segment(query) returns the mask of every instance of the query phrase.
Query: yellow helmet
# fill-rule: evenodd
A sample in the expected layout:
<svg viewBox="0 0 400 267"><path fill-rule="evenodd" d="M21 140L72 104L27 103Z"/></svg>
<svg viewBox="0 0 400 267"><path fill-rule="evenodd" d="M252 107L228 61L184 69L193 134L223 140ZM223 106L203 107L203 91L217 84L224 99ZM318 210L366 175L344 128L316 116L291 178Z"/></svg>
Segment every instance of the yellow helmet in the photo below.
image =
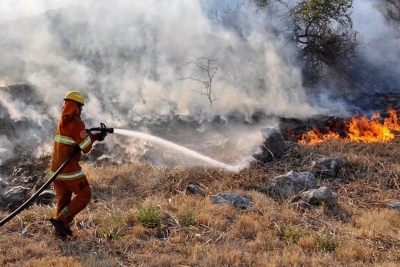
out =
<svg viewBox="0 0 400 267"><path fill-rule="evenodd" d="M84 105L84 96L78 91L70 91L65 95L64 100L68 99L71 100L72 100L79 103L79 104Z"/></svg>

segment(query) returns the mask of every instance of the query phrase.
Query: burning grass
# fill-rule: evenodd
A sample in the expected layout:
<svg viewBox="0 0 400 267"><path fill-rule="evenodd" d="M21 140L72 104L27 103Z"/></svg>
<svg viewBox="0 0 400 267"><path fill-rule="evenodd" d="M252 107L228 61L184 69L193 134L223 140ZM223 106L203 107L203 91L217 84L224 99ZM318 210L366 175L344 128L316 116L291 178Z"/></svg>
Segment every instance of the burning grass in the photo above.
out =
<svg viewBox="0 0 400 267"><path fill-rule="evenodd" d="M93 200L85 210L76 217L72 227L75 237L68 240L55 239L51 232L52 226L45 220L50 217L54 207L32 205L0 229L0 265L7 266L212 266L397 266L400 261L400 232L399 213L386 205L390 199L400 200L399 181L400 170L398 160L400 155L399 138L395 136L391 143L366 143L331 140L311 145L293 145L280 160L260 165L255 164L237 174L202 168L175 168L159 167L144 163L138 163L120 166L110 165L99 166L85 163L84 167L93 189ZM291 170L308 171L312 161L321 156L341 156L348 159L348 163L339 173L339 177L335 179L317 177L320 186L325 185L337 193L340 207L333 211L321 206L310 209L301 209L284 202L278 202L269 197L264 190L273 177ZM251 199L253 204L248 210L239 210L227 205L213 205L208 195L232 191ZM197 184L207 193L205 198L186 194L185 187L191 183ZM1 211L1 216L5 217L7 213Z"/></svg>
<svg viewBox="0 0 400 267"><path fill-rule="evenodd" d="M398 120L397 111L393 109L387 109L387 118L382 119L380 114L374 113L369 119L366 115L350 118L344 121L343 125L339 125L335 122L328 122L329 128L322 131L319 129L313 129L303 134L298 143L305 144L314 144L330 140L340 140L350 142L363 142L367 143L388 142L392 141L395 136L393 131L400 131L400 125ZM340 128L341 134L339 131Z"/></svg>

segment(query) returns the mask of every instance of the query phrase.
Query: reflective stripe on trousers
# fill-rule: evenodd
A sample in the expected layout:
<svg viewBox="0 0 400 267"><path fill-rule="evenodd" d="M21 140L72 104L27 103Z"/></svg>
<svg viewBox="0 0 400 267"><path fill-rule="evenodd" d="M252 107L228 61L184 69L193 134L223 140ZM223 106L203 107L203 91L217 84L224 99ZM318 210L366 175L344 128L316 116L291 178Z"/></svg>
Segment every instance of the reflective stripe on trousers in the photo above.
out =
<svg viewBox="0 0 400 267"><path fill-rule="evenodd" d="M71 179L71 180L79 178L85 176L85 175L82 170L79 170L79 171L72 173L61 173L57 176L56 180L57 178L62 179ZM50 176L51 176L56 172L50 172Z"/></svg>

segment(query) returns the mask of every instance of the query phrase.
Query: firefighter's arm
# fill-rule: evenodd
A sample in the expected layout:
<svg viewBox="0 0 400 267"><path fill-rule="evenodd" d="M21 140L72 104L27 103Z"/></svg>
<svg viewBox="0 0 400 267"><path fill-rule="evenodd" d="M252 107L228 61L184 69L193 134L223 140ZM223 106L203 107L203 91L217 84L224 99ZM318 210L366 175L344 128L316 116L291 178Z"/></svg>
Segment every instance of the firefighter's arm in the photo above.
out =
<svg viewBox="0 0 400 267"><path fill-rule="evenodd" d="M77 139L81 141L79 143L77 142L82 151L82 152L87 153L92 149L92 146L93 142L91 137L86 131L86 129L79 131L80 138Z"/></svg>
<svg viewBox="0 0 400 267"><path fill-rule="evenodd" d="M74 140L76 143L84 153L89 153L92 148L93 141L91 135L90 136L86 130L85 125L82 123L76 123L73 132L73 136Z"/></svg>

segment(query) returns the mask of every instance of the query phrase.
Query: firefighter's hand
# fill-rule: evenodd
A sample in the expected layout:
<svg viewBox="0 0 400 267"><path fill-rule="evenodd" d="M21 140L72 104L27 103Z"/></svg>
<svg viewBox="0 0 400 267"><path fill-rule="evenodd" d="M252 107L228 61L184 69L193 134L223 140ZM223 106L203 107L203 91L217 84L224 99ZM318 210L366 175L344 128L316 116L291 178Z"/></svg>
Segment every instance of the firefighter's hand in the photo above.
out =
<svg viewBox="0 0 400 267"><path fill-rule="evenodd" d="M107 135L108 134L104 131L102 131L99 133L98 140L99 141L103 141Z"/></svg>

